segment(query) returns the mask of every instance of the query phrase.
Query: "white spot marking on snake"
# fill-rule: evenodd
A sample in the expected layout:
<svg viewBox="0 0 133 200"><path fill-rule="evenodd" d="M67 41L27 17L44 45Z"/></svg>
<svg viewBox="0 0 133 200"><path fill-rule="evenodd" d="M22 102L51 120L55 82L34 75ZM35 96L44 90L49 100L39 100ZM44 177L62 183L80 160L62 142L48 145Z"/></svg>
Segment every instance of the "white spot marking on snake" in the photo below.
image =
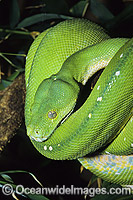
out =
<svg viewBox="0 0 133 200"><path fill-rule="evenodd" d="M60 145L61 144L58 144L58 148Z"/></svg>
<svg viewBox="0 0 133 200"><path fill-rule="evenodd" d="M90 119L92 116L92 114L90 112L88 116Z"/></svg>
<svg viewBox="0 0 133 200"><path fill-rule="evenodd" d="M97 90L99 90L100 86L99 87L98 85Z"/></svg>
<svg viewBox="0 0 133 200"><path fill-rule="evenodd" d="M109 83L109 88L113 87L112 86L112 83Z"/></svg>
<svg viewBox="0 0 133 200"><path fill-rule="evenodd" d="M114 74L117 76L121 75L120 74L120 71L118 71Z"/></svg>
<svg viewBox="0 0 133 200"><path fill-rule="evenodd" d="M126 139L127 138L124 138L124 142Z"/></svg>
<svg viewBox="0 0 133 200"><path fill-rule="evenodd" d="M50 146L49 149L50 151L53 150L52 146Z"/></svg>
<svg viewBox="0 0 133 200"><path fill-rule="evenodd" d="M117 175L121 174L117 172L114 174L119 174Z"/></svg>
<svg viewBox="0 0 133 200"><path fill-rule="evenodd" d="M87 81L85 80L87 79L83 80L82 84L85 85Z"/></svg>
<svg viewBox="0 0 133 200"><path fill-rule="evenodd" d="M102 97L99 97L98 96L97 101L102 101Z"/></svg>
<svg viewBox="0 0 133 200"><path fill-rule="evenodd" d="M120 56L120 58L123 57L123 52Z"/></svg>
<svg viewBox="0 0 133 200"><path fill-rule="evenodd" d="M47 150L47 146L45 144L44 149L45 150Z"/></svg>
<svg viewBox="0 0 133 200"><path fill-rule="evenodd" d="M58 79L54 78L54 81Z"/></svg>
<svg viewBox="0 0 133 200"><path fill-rule="evenodd" d="M84 39L84 43L87 43L86 39L85 41Z"/></svg>
<svg viewBox="0 0 133 200"><path fill-rule="evenodd" d="M133 143L131 143L131 147L133 147Z"/></svg>

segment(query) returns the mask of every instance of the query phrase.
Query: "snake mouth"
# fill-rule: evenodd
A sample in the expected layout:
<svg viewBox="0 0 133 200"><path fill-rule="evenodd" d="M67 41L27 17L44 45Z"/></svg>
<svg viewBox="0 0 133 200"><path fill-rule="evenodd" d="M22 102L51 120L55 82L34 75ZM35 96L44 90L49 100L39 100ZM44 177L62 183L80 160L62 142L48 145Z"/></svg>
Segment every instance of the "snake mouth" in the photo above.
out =
<svg viewBox="0 0 133 200"><path fill-rule="evenodd" d="M40 138L32 136L30 136L31 140L33 140L37 142L42 142L46 141L47 138Z"/></svg>

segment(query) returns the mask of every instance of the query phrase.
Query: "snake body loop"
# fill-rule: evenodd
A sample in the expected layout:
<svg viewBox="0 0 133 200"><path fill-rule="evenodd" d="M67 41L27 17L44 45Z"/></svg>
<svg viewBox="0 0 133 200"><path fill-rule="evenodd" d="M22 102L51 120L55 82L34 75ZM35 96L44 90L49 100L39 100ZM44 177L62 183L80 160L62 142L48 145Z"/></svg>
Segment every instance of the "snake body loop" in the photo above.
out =
<svg viewBox="0 0 133 200"><path fill-rule="evenodd" d="M36 40L32 44L27 57L26 64L26 89L25 120L27 129L27 133L36 149L42 154L49 158L58 160L71 159L78 159L82 165L97 175L108 181L123 184L133 184L133 117L133 62L132 58L133 54L133 39L121 38L115 38L111 39L103 28L87 20L78 19L64 21L40 34ZM81 91L81 84L83 88L89 79L99 70L105 68L90 95L80 108L74 110L78 98ZM95 157L93 153L97 154Z"/></svg>

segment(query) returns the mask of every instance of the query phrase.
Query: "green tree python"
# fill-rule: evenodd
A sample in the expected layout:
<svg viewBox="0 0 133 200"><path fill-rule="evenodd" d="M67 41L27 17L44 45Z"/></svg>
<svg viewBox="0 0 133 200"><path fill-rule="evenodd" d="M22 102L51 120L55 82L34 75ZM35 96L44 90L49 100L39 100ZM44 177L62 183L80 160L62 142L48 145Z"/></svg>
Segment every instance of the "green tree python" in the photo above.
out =
<svg viewBox="0 0 133 200"><path fill-rule="evenodd" d="M133 90L133 39L121 38L110 38L104 29L98 25L85 19L72 19L61 22L53 27L46 30L37 37L31 46L26 59L26 71L25 75L26 81L25 121L27 129L27 134L35 147L40 153L48 158L57 160L74 159L78 159L81 164L98 176L110 182L118 183L122 185L132 185L133 183ZM86 85L87 82L98 70L105 68L90 94L82 105L77 109L75 109L79 96L82 92L82 88Z"/></svg>

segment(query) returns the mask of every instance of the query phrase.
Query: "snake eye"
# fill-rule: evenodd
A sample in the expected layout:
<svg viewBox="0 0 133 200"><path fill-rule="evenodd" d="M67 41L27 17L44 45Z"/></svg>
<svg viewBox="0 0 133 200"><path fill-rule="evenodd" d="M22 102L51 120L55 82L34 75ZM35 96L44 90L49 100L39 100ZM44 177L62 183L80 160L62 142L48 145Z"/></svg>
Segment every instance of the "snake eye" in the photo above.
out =
<svg viewBox="0 0 133 200"><path fill-rule="evenodd" d="M48 112L48 116L51 120L52 119L56 118L57 114L55 111L50 111Z"/></svg>

